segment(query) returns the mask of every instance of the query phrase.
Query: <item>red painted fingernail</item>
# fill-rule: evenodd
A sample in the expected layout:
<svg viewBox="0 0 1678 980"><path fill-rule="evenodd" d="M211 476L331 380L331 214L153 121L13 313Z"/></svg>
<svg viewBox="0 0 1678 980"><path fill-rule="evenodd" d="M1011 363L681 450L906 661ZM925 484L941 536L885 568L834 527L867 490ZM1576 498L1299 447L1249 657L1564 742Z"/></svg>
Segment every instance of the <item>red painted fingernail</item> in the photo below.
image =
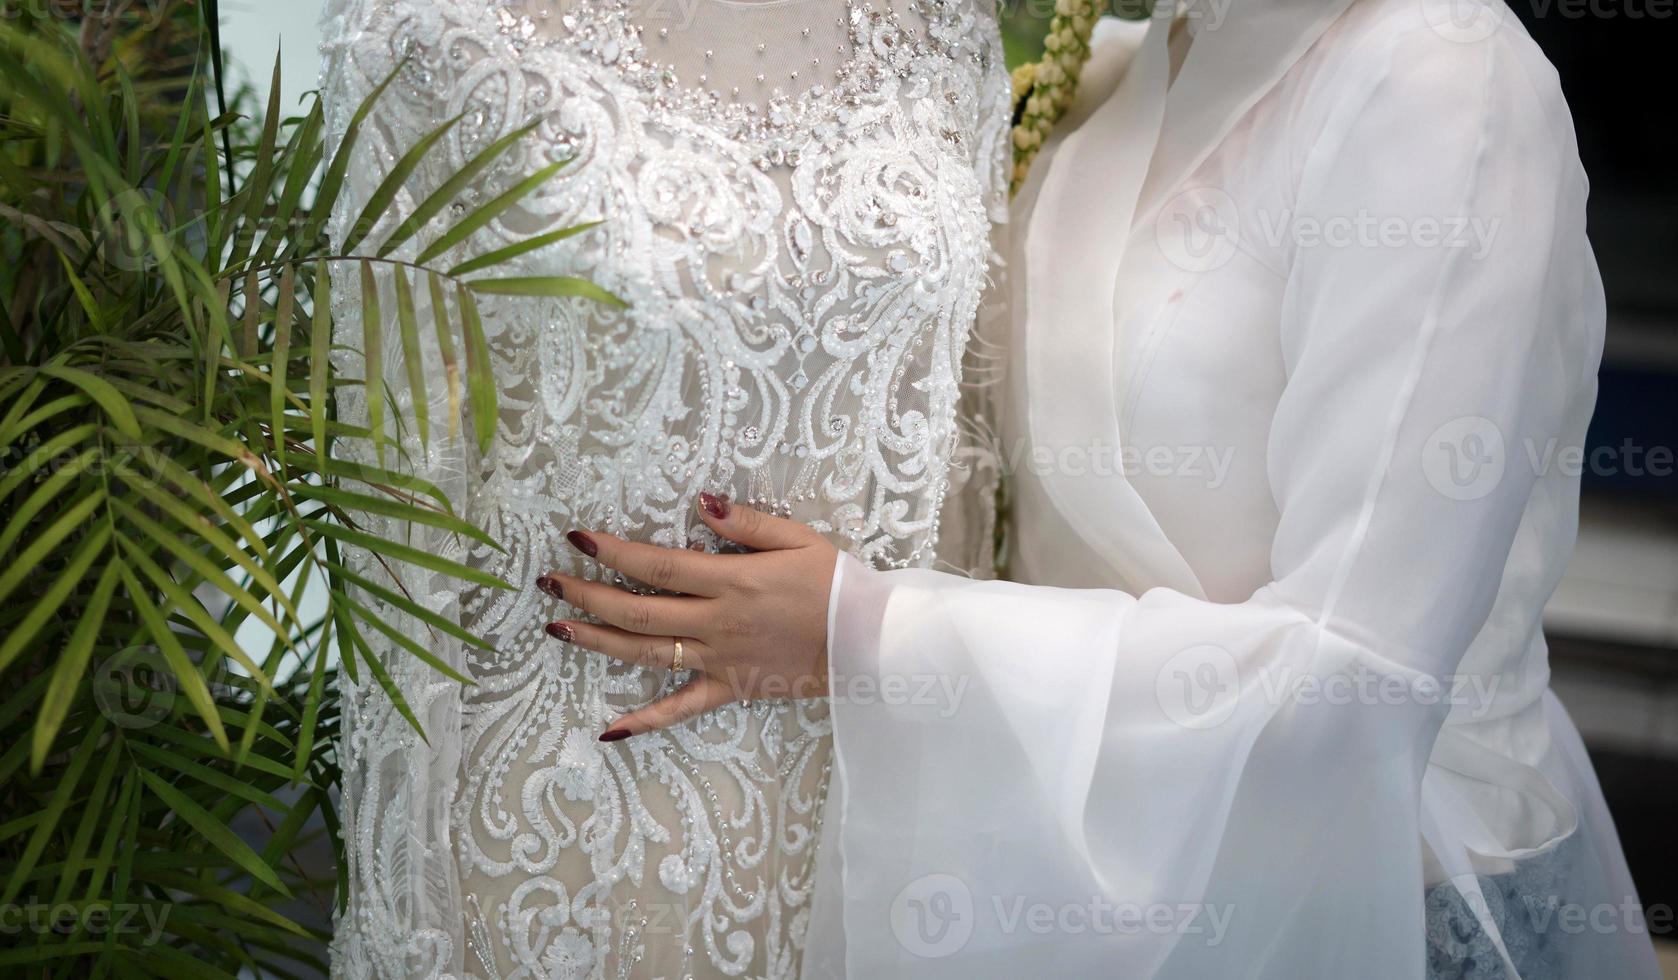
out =
<svg viewBox="0 0 1678 980"><path fill-rule="evenodd" d="M538 578L536 581L537 586L543 591L556 599L563 599L563 590L560 582L553 577L544 575Z"/></svg>
<svg viewBox="0 0 1678 980"><path fill-rule="evenodd" d="M558 640L565 642L571 642L574 638L573 630L567 624L559 622L547 623L545 629L549 635Z"/></svg>
<svg viewBox="0 0 1678 980"><path fill-rule="evenodd" d="M590 558L596 557L598 553L598 547L595 541L586 534L580 531L573 530L567 533L567 539L572 546Z"/></svg>
<svg viewBox="0 0 1678 980"><path fill-rule="evenodd" d="M715 495L702 491L699 495L699 501L702 508L708 515L717 520L725 520L729 513L729 502L726 496Z"/></svg>
<svg viewBox="0 0 1678 980"><path fill-rule="evenodd" d="M600 735L598 739L601 742L614 742L628 737L632 734L628 729L622 728L613 728Z"/></svg>

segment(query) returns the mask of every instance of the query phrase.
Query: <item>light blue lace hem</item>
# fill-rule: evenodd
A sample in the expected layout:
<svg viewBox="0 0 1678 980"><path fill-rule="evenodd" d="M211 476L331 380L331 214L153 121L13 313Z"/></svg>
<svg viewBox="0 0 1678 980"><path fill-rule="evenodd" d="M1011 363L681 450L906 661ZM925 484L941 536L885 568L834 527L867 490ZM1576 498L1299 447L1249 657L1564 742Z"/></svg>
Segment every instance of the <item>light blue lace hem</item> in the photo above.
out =
<svg viewBox="0 0 1678 980"><path fill-rule="evenodd" d="M1554 909L1561 902L1571 848L1564 845L1549 853L1523 862L1511 873L1478 878L1490 919L1495 924L1521 980L1561 980L1563 958L1555 931L1545 927L1552 922ZM1448 882L1431 888L1425 896L1428 980L1512 980L1488 934L1484 931L1468 900Z"/></svg>

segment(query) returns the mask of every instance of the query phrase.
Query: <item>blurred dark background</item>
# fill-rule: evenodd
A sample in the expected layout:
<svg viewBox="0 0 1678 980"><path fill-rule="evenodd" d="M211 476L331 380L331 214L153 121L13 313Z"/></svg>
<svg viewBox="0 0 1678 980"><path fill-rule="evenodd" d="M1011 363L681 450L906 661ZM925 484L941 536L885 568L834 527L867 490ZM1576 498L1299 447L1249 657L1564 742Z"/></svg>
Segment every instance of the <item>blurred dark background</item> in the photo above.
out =
<svg viewBox="0 0 1678 980"><path fill-rule="evenodd" d="M1547 617L1556 690L1583 728L1645 906L1678 906L1678 867L1671 838L1678 827L1678 475L1674 475L1678 427L1678 193L1672 170L1678 155L1678 114L1673 113L1671 71L1678 54L1678 11L1672 3L1624 0L1584 4L1522 0L1511 6L1556 67L1573 114L1582 159L1591 180L1589 224L1609 303L1608 331L1597 411L1588 437L1587 458L1609 463L1587 466L1578 556Z"/></svg>

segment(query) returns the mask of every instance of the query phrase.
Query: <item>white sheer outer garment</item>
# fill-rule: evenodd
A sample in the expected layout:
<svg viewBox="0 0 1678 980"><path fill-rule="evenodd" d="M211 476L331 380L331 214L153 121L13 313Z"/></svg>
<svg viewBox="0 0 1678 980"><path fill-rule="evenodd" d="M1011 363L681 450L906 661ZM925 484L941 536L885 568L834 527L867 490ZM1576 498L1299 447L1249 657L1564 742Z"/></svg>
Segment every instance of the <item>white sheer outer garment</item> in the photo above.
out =
<svg viewBox="0 0 1678 980"><path fill-rule="evenodd" d="M826 830L836 843L806 962L806 976L1422 977L1429 972L1424 893L1454 885L1492 940L1492 975L1656 977L1652 951L1611 823L1575 729L1549 691L1539 612L1564 568L1575 532L1578 478L1561 460L1582 442L1593 403L1605 308L1584 225L1585 181L1553 70L1502 7L1366 1L1239 3L1191 21L1186 59L1163 23L1104 30L1083 100L1016 202L1007 459L1014 489L1012 582L974 582L925 570L875 572L842 557L831 612L836 774ZM1547 887L1500 912L1480 896L1483 883L1542 859L1560 862Z"/></svg>

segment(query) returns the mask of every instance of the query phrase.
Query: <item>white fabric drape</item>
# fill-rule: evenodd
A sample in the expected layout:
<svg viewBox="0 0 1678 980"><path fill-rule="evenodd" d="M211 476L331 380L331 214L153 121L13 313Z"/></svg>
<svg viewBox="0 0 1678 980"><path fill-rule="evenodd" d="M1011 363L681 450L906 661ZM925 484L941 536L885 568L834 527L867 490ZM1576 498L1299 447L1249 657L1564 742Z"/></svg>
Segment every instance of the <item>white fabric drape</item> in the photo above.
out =
<svg viewBox="0 0 1678 980"><path fill-rule="evenodd" d="M829 621L837 772L828 825L835 869L818 904L805 976L1425 977L1430 968L1423 895L1448 884L1466 899L1507 977L1658 975L1613 829L1575 731L1548 686L1539 615L1565 564L1575 531L1578 479L1553 453L1582 443L1595 394L1604 302L1584 230L1585 183L1554 74L1512 18L1465 22L1450 4L1282 1L1235 3L1221 23L1200 22L1178 77L1169 79L1167 22L1103 32L1098 78L1140 46L1113 95L1092 92L1019 197L1025 232L1014 253L1014 582L975 582L927 571L876 572L841 558ZM1481 890L1538 859L1560 869L1507 916ZM1184 462L1192 455L1226 461L1210 478Z"/></svg>

